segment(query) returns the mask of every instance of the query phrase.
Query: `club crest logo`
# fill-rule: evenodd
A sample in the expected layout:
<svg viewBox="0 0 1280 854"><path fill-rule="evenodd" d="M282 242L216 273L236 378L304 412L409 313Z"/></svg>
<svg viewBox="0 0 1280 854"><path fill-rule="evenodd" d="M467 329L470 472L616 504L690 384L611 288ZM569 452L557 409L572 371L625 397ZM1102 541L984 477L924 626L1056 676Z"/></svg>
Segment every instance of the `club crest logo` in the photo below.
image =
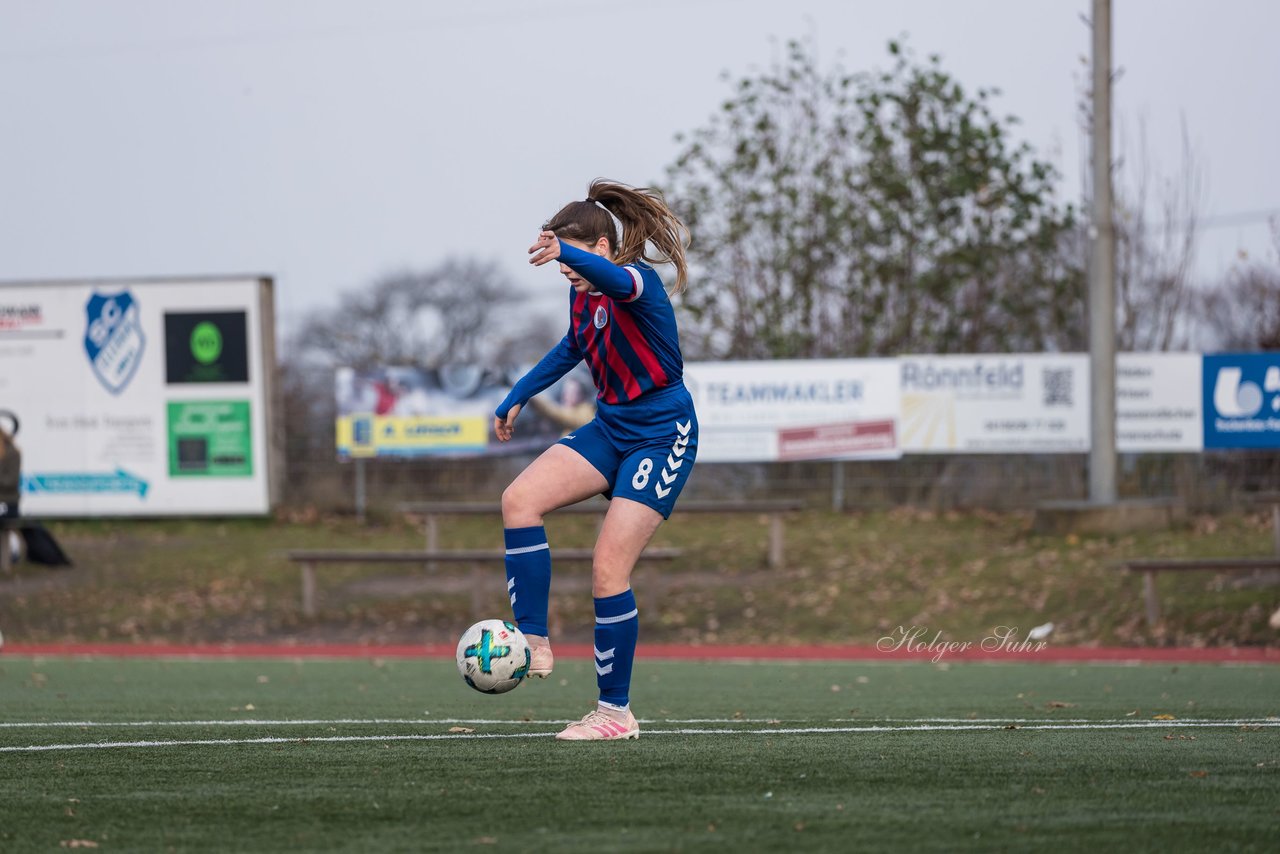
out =
<svg viewBox="0 0 1280 854"><path fill-rule="evenodd" d="M602 305L596 308L593 321L595 328L600 329L604 328L608 321L608 314L604 306Z"/></svg>
<svg viewBox="0 0 1280 854"><path fill-rule="evenodd" d="M138 304L131 294L127 290L111 295L93 293L86 305L86 327L84 345L95 376L111 394L119 394L128 384L136 372L145 348L145 339L142 332Z"/></svg>

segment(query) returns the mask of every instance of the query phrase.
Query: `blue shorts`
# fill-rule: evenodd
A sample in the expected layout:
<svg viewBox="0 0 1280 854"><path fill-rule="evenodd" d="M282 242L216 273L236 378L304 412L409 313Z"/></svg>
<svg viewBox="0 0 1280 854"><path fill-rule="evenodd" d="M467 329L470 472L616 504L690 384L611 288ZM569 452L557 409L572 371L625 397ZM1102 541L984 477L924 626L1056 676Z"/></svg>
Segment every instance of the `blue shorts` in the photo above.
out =
<svg viewBox="0 0 1280 854"><path fill-rule="evenodd" d="M637 400L622 404L598 404L596 419L558 441L586 458L611 484L603 493L606 498L621 497L636 501L657 510L665 519L669 517L693 467L697 451L698 424L691 396L681 383L650 392Z"/></svg>

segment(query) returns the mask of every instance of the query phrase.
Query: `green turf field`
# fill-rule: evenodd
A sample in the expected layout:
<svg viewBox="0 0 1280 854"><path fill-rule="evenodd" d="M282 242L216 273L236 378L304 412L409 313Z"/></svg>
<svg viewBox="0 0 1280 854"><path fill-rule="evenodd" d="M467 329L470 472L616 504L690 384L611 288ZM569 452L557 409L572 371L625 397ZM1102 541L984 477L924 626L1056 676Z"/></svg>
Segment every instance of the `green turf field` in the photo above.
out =
<svg viewBox="0 0 1280 854"><path fill-rule="evenodd" d="M0 851L44 851L95 843L103 850L599 851L1110 850L1275 850L1280 812L1280 669L1274 666L1094 665L640 662L632 701L644 728L640 741L602 744L556 743L557 722L583 715L595 696L590 662L561 660L553 677L496 698L476 694L461 684L451 662L426 660L83 660L0 656Z"/></svg>

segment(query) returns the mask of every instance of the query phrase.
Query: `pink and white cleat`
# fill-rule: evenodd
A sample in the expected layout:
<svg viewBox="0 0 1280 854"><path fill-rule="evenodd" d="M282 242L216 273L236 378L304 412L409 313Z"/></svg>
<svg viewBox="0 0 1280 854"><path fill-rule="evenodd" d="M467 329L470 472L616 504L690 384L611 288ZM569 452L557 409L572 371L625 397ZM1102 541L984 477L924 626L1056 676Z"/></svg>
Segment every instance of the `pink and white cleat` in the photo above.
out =
<svg viewBox="0 0 1280 854"><path fill-rule="evenodd" d="M640 732L637 720L629 709L618 717L606 713L598 708L578 722L570 725L556 736L556 740L621 740L638 739Z"/></svg>

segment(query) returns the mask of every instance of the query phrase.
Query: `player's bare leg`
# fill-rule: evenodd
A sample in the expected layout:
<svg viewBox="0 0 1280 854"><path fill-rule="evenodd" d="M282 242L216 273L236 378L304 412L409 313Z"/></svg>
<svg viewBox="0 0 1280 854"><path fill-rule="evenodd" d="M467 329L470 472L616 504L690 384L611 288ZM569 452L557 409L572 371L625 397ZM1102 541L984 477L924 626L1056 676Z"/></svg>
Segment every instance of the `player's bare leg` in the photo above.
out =
<svg viewBox="0 0 1280 854"><path fill-rule="evenodd" d="M617 498L611 502L594 550L592 571L593 597L600 598L615 595L629 589L631 574L641 554L662 522L662 515L648 506L626 498Z"/></svg>
<svg viewBox="0 0 1280 854"><path fill-rule="evenodd" d="M643 550L663 520L661 514L646 505L624 498L616 498L612 501L595 549L593 564L593 594L596 605L596 623L595 665L602 698L596 709L557 735L559 740L624 740L639 738L639 726L630 708L627 696L636 637L637 610L630 586L631 573Z"/></svg>
<svg viewBox="0 0 1280 854"><path fill-rule="evenodd" d="M603 492L609 485L604 476L582 456L564 445L558 444L551 446L537 458L507 487L502 496L502 510L505 527L524 527L543 524L543 516L556 509L574 504Z"/></svg>
<svg viewBox="0 0 1280 854"><path fill-rule="evenodd" d="M504 526L508 532L508 561L544 561L546 577L531 578L522 590L517 588L517 570L509 571L508 589L518 621L529 625L531 617L520 620L520 609L528 606L531 599L537 604L532 619L545 623L545 609L550 570L543 521L544 516L557 508L573 504L602 492L609 485L604 476L581 455L562 445L553 445L526 468L504 492L502 498ZM554 659L544 624L541 630L524 631L530 647L530 676L545 678L553 671ZM527 602L517 603L522 593Z"/></svg>

